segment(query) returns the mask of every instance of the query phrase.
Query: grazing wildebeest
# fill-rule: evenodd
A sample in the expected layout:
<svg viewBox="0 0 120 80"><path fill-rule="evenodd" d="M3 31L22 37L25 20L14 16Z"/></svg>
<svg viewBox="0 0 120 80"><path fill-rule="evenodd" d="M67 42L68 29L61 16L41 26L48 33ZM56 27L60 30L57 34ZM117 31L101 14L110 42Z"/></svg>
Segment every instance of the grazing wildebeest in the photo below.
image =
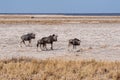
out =
<svg viewBox="0 0 120 80"><path fill-rule="evenodd" d="M22 43L26 46L25 41L29 41L29 46L31 44L31 40L34 39L35 39L35 34L33 33L29 33L21 36L22 41L19 43L23 44ZM22 45L21 46L22 48Z"/></svg>
<svg viewBox="0 0 120 80"><path fill-rule="evenodd" d="M72 44L73 45L73 49L76 49L76 46L79 46L81 42L79 39L75 38L74 39L70 39L69 42L68 46L69 48Z"/></svg>
<svg viewBox="0 0 120 80"><path fill-rule="evenodd" d="M53 50L53 42L57 41L57 38L58 36L54 34L47 37L44 37L37 41L37 50L40 45L41 50L43 50L42 47L43 45L43 48L47 50L46 44L51 44L51 50Z"/></svg>

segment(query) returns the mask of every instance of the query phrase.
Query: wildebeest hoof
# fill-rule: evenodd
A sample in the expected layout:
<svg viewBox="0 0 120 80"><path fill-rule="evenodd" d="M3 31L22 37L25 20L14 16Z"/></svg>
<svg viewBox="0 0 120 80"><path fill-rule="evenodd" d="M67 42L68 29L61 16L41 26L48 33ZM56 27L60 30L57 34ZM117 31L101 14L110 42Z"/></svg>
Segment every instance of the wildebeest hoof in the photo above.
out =
<svg viewBox="0 0 120 80"><path fill-rule="evenodd" d="M53 48L50 49L53 50Z"/></svg>
<svg viewBox="0 0 120 80"><path fill-rule="evenodd" d="M79 56L77 53L75 56Z"/></svg>
<svg viewBox="0 0 120 80"><path fill-rule="evenodd" d="M80 52L80 50L75 51L78 52Z"/></svg>

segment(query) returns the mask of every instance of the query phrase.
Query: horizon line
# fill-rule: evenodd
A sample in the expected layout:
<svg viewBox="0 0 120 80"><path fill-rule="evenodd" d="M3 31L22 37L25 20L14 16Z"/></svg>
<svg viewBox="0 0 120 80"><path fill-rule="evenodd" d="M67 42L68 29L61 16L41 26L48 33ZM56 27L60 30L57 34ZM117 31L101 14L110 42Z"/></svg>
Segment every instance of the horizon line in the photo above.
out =
<svg viewBox="0 0 120 80"><path fill-rule="evenodd" d="M95 15L108 16L120 16L120 13L0 13L0 15L85 15L86 16L88 15L95 16L93 15L97 16Z"/></svg>

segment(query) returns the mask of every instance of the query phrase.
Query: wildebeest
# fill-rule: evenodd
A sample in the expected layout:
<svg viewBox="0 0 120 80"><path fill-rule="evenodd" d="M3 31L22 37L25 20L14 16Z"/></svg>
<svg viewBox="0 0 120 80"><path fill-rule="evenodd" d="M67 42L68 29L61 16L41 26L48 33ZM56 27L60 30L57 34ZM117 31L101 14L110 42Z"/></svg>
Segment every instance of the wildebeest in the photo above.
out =
<svg viewBox="0 0 120 80"><path fill-rule="evenodd" d="M76 38L72 39L70 39L68 45L69 48L72 44L73 45L73 49L76 49L76 46L79 46L81 42L82 41Z"/></svg>
<svg viewBox="0 0 120 80"><path fill-rule="evenodd" d="M44 37L37 41L37 50L40 45L41 50L43 50L42 47L47 50L46 44L51 44L51 50L53 50L53 42L57 41L57 38L58 36L54 34L47 37Z"/></svg>
<svg viewBox="0 0 120 80"><path fill-rule="evenodd" d="M30 46L31 42L32 41L30 40L35 39L35 34L33 33L28 33L26 34L21 36L22 41L19 43L22 44L23 43L26 47L25 41L28 41ZM22 45L21 46L22 48Z"/></svg>

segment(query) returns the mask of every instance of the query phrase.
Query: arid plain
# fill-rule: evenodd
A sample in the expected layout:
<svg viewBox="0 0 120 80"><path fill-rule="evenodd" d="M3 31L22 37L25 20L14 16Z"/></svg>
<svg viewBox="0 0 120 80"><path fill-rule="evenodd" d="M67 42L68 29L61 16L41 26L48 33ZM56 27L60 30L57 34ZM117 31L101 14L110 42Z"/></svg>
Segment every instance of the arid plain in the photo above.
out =
<svg viewBox="0 0 120 80"><path fill-rule="evenodd" d="M86 59L105 60L114 61L118 60L119 61L120 60L119 55L120 57L120 17L118 16L77 16L49 15L0 15L0 57L1 59L4 58L25 57L29 57L41 59L52 58L54 57L55 58L76 59ZM39 51L36 50L36 46L37 40L45 36L48 36L52 34L57 34L58 36L58 41L54 43L54 50L42 51L39 48ZM36 34L36 39L34 40L32 40L32 47L25 47L23 44L23 47L20 47L20 43L21 39L20 40L21 35L28 33L31 32L32 32ZM69 51L68 50L68 40L73 38L77 38L81 40L81 45L76 48L78 49L74 50L73 51L71 47ZM48 48L50 47L48 43Z"/></svg>
<svg viewBox="0 0 120 80"><path fill-rule="evenodd" d="M55 15L0 15L0 79L3 80L120 80L120 46L120 17L118 16L75 16ZM36 46L37 40L41 39L43 37L51 35L52 34L57 34L58 36L58 41L53 43L53 50L41 51L42 50L37 51L37 47ZM25 45L20 46L21 39L20 37L24 34L29 33L31 32L36 34L36 38L32 41L32 46L30 47L23 46ZM77 38L81 40L81 45L76 48L78 49L73 50L72 47L68 48L68 40L73 38ZM50 46L48 43L47 47L49 50Z"/></svg>

